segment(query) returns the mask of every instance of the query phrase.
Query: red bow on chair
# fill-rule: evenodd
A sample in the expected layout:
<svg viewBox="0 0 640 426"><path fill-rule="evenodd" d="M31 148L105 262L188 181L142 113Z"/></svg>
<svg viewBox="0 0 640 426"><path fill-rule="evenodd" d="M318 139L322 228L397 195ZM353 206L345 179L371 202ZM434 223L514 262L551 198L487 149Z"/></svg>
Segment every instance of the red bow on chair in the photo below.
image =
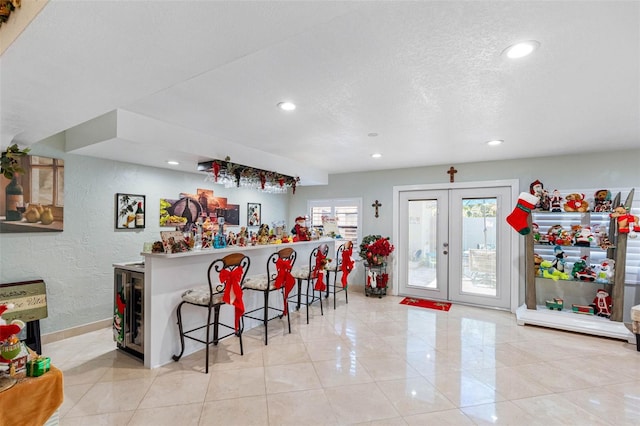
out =
<svg viewBox="0 0 640 426"><path fill-rule="evenodd" d="M341 280L343 288L347 287L348 274L352 271L354 266L354 262L352 258L351 259L352 253L352 246L342 252L342 263L341 267L342 273L342 278Z"/></svg>
<svg viewBox="0 0 640 426"><path fill-rule="evenodd" d="M278 259L276 262L277 275L274 284L275 288L281 288L284 284L284 297L285 303L283 311L284 316L288 314L288 305L287 301L289 293L295 284L295 280L291 273L292 267L292 261L284 259Z"/></svg>
<svg viewBox="0 0 640 426"><path fill-rule="evenodd" d="M243 275L243 270L240 266L232 270L224 269L219 274L220 282L225 284L225 289L223 297L223 301L228 304L235 306L235 328L237 332L239 328L240 319L244 313L245 309L243 301L243 296L241 286L241 279Z"/></svg>
<svg viewBox="0 0 640 426"><path fill-rule="evenodd" d="M312 275L316 278L316 282L314 288L315 290L324 291L326 290L326 286L323 279L324 272L324 268L326 256L322 252L318 251L316 259L316 264Z"/></svg>

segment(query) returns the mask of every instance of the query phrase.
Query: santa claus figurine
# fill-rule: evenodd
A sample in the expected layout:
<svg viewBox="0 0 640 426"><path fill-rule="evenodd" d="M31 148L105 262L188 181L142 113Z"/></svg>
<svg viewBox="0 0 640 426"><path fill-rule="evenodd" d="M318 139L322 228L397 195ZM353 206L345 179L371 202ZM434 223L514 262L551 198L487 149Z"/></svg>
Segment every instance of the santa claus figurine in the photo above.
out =
<svg viewBox="0 0 640 426"><path fill-rule="evenodd" d="M14 308L14 304L8 303L10 304L0 304L0 342L3 342L7 340L12 336L17 335L24 328L25 324L23 321L15 319L11 323L7 324L2 318L2 316L6 311Z"/></svg>
<svg viewBox="0 0 640 426"><path fill-rule="evenodd" d="M310 241L310 234L308 229L305 223L307 218L300 216L295 219L295 225L291 232L296 238L297 236L297 241Z"/></svg>

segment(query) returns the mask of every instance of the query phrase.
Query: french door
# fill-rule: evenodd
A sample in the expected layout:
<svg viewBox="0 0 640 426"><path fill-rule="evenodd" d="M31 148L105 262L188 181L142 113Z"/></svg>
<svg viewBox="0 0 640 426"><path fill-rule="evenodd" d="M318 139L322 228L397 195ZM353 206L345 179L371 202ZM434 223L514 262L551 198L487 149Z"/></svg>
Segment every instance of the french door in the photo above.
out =
<svg viewBox="0 0 640 426"><path fill-rule="evenodd" d="M510 263L512 249L510 229L504 218L511 212L511 187L495 187L399 191L398 204L399 223L398 238L398 290L400 295L441 300L510 309L511 294L510 290L511 284Z"/></svg>

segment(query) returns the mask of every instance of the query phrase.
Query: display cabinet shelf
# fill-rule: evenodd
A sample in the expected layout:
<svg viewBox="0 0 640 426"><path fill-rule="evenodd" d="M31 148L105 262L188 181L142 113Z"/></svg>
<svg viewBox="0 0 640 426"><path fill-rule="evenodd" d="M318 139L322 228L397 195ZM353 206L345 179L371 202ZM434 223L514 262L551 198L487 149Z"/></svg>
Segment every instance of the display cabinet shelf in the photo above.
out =
<svg viewBox="0 0 640 426"><path fill-rule="evenodd" d="M592 255L615 260L615 273L608 282L583 280L573 278L553 280L549 277L539 276L534 260L534 253L541 251L543 257L557 245L553 242L541 243L535 239L533 231L525 237L526 266L525 281L525 304L519 307L516 312L517 321L519 325L529 324L626 340L631 343L635 342L635 337L622 322L624 303L624 289L626 258L627 234L618 233L615 219L611 219L608 212L546 212L532 211L528 219L530 229L537 220L547 226L560 220L564 223L585 226L598 224L606 228L601 235L606 235L611 245L605 248L595 245L560 245L561 249L574 259ZM610 318L573 312L570 306L578 301L566 300L562 293L564 289L568 292L591 289L590 283L607 291L611 298ZM544 300L538 300L536 285L552 282L556 283L549 291L558 291L558 296L564 299L564 309L560 311L547 308ZM623 205L630 206L633 199L634 190L632 189ZM614 208L621 205L619 192L612 203ZM583 283L588 284L583 289L574 287ZM563 271L571 276L571 269ZM583 301L588 296L582 296Z"/></svg>

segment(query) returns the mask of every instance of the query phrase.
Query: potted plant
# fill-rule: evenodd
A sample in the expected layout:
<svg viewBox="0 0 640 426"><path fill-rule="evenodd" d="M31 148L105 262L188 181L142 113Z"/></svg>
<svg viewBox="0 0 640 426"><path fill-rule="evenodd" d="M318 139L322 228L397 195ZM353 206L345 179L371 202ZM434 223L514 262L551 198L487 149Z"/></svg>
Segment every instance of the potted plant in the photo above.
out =
<svg viewBox="0 0 640 426"><path fill-rule="evenodd" d="M25 148L24 150L20 150L16 144L12 144L14 145L9 146L6 151L2 152L0 159L0 173L4 175L8 179L12 179L15 173L23 173L24 171L19 162L19 158L26 156L30 150L29 148Z"/></svg>
<svg viewBox="0 0 640 426"><path fill-rule="evenodd" d="M369 265L374 266L384 265L387 257L393 252L395 247L390 243L390 239L387 237L383 237L380 235L369 235L364 237L360 245L360 255Z"/></svg>

